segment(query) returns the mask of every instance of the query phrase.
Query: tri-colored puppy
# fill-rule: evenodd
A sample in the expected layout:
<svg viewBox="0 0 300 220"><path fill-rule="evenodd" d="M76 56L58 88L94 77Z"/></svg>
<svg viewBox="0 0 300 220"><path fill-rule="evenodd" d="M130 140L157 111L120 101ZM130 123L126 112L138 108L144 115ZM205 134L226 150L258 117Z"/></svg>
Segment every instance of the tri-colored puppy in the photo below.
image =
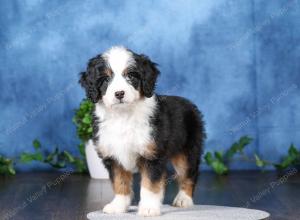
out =
<svg viewBox="0 0 300 220"><path fill-rule="evenodd" d="M107 213L119 213L126 212L131 202L131 190L132 174L138 170L141 174L141 188L138 214L145 216L151 216L160 215L160 207L163 199L166 176L166 163L171 161L176 171L179 185L179 191L173 202L173 206L186 207L193 205L193 192L197 181L201 150L205 136L204 127L201 114L195 105L182 97L156 95L154 91L157 77L160 73L156 65L146 56L135 53L123 47L114 47L90 60L86 71L81 74L80 84L85 88L87 97L95 104L93 123L94 135L93 139L96 149L109 172L115 194L114 199L102 209Z"/></svg>

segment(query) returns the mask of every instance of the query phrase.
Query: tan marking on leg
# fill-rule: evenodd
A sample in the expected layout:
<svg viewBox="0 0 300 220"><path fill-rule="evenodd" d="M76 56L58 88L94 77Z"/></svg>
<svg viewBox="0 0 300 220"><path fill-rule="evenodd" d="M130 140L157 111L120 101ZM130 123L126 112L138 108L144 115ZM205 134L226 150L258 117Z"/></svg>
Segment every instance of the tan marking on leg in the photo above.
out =
<svg viewBox="0 0 300 220"><path fill-rule="evenodd" d="M118 194L127 195L131 193L132 173L130 172L125 170L122 166L118 165L115 165L114 168L113 173L114 171L113 183L113 187L115 194Z"/></svg>
<svg viewBox="0 0 300 220"><path fill-rule="evenodd" d="M158 193L164 188L165 184L166 175L163 175L161 179L159 181L153 182L151 180L143 162L141 162L140 164L139 162L139 166L141 177L141 186L146 188L154 193Z"/></svg>
<svg viewBox="0 0 300 220"><path fill-rule="evenodd" d="M185 193L191 197L192 197L194 188L194 184L193 181L188 178L187 177L188 167L189 169L188 164L186 156L183 154L178 154L171 159L171 160L177 174L177 177L176 177L178 181L180 190L184 191Z"/></svg>
<svg viewBox="0 0 300 220"><path fill-rule="evenodd" d="M159 193L161 191L165 184L165 176L163 176L160 180L156 182L152 182L149 177L147 172L142 171L141 174L142 181L141 182L141 186L146 188L154 193Z"/></svg>
<svg viewBox="0 0 300 220"><path fill-rule="evenodd" d="M187 179L184 179L180 184L180 189L184 191L185 193L191 197L193 196L194 184L191 180Z"/></svg>
<svg viewBox="0 0 300 220"><path fill-rule="evenodd" d="M188 165L186 156L182 154L178 154L172 158L171 159L173 165L178 176L178 178L184 178L186 175L188 169Z"/></svg>

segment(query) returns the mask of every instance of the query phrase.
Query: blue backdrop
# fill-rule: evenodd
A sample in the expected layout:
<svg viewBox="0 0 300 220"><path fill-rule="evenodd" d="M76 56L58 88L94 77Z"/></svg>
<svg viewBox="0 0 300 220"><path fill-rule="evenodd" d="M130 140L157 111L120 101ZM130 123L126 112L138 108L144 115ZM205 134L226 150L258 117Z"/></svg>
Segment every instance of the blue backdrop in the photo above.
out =
<svg viewBox="0 0 300 220"><path fill-rule="evenodd" d="M235 140L246 134L256 139L248 148L248 153L256 152L265 158L276 161L286 152L291 141L300 147L300 72L300 2L296 0L284 1L279 0L267 1L252 0L152 1L126 1L72 0L66 1L26 0L1 0L0 11L0 116L0 153L13 157L24 151L30 151L32 139L37 138L50 149L57 145L61 148L77 152L76 145L78 141L72 119L74 111L85 94L77 83L79 72L84 70L88 59L113 45L124 45L137 52L149 55L155 62L159 63L162 74L158 83L158 93L184 96L195 102L204 113L208 137L205 150L226 149ZM238 169L253 168L250 164L237 163L233 166Z"/></svg>

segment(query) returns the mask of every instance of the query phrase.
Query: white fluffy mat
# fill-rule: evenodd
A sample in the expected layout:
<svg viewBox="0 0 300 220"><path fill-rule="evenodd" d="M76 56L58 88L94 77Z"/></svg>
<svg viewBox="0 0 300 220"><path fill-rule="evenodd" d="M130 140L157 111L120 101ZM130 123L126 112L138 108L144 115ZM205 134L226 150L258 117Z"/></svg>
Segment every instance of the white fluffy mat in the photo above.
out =
<svg viewBox="0 0 300 220"><path fill-rule="evenodd" d="M178 219L181 220L260 220L269 219L270 214L264 211L256 210L252 209L229 207L220 206L200 205L195 205L190 208L178 208L167 205L163 205L162 210L162 215L157 217L144 217L144 219L170 220ZM93 212L87 214L87 218L91 220L100 220L104 219L113 220L123 220L128 219L133 220L142 219L142 217L137 215L137 206L131 206L128 213L120 214L106 214L101 211L97 211Z"/></svg>

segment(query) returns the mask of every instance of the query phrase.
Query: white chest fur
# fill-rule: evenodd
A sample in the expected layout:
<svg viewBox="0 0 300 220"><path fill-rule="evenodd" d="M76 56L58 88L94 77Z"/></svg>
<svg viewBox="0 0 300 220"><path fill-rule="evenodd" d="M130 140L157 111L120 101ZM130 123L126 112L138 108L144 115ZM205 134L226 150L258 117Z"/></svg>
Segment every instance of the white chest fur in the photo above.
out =
<svg viewBox="0 0 300 220"><path fill-rule="evenodd" d="M104 156L110 156L118 160L123 165L125 169L132 171L136 169L136 161L138 156L144 154L148 146L153 140L151 135L152 129L149 118L153 115L156 105L155 98L153 97L141 100L134 104L130 105L119 106L115 108L109 109L100 104L96 105L95 113L99 120L100 121L98 134L99 140L96 147Z"/></svg>

